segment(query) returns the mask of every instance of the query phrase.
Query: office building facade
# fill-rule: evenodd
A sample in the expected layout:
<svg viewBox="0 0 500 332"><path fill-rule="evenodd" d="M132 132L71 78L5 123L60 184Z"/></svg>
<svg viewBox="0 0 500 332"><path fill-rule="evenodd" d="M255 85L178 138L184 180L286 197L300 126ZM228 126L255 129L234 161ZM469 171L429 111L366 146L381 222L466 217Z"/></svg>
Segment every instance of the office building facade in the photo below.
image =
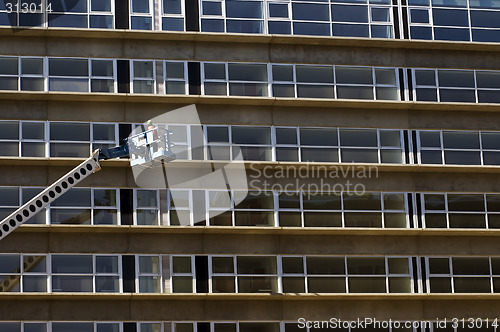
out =
<svg viewBox="0 0 500 332"><path fill-rule="evenodd" d="M344 331L360 331L363 327L385 331L496 330L500 288L500 250L498 244L500 224L500 60L500 2L493 0L375 0L371 1L221 0L67 0L34 2L5 0L0 5L0 218L5 217L98 149L121 145L130 133L152 117L195 103L202 126L187 121L166 124L177 158L171 166L184 169L211 164L216 168L245 163L248 188L137 187L127 159L104 160L101 171L91 176L0 242L0 331L17 332L254 332L327 331L341 321L378 320L380 325L342 325Z"/></svg>

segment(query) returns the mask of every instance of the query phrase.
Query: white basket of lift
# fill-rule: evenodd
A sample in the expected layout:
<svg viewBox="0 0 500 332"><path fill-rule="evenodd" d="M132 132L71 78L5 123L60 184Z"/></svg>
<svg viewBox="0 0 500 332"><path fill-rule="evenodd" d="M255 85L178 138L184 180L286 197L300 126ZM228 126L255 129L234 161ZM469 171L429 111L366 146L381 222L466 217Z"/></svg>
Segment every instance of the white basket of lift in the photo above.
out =
<svg viewBox="0 0 500 332"><path fill-rule="evenodd" d="M175 159L175 155L171 150L172 147L169 136L169 132L165 129L157 126L150 125L146 131L130 136L127 140L130 156L130 164L132 167L137 166L145 168L152 168Z"/></svg>

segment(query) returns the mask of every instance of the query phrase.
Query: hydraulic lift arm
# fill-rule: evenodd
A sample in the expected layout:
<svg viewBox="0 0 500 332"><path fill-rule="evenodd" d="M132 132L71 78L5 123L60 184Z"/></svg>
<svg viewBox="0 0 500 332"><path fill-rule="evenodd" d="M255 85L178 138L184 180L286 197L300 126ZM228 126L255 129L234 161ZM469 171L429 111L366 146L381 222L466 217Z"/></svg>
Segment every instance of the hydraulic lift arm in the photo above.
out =
<svg viewBox="0 0 500 332"><path fill-rule="evenodd" d="M90 157L41 192L8 216L0 222L0 240L1 240L29 219L45 208L50 204L93 173L98 172L101 168L99 161L108 159L129 156L128 145L108 149L96 150Z"/></svg>

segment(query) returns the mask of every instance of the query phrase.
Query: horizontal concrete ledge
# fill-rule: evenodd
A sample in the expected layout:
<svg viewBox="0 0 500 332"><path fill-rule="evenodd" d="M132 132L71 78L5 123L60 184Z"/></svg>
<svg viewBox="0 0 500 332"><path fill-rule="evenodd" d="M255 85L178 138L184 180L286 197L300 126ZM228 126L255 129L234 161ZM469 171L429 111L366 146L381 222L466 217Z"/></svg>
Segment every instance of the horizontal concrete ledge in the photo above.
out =
<svg viewBox="0 0 500 332"><path fill-rule="evenodd" d="M112 234L116 233L121 234L147 234L151 233L158 234L227 234L228 236L249 234L247 235L301 235L306 236L311 235L330 236L334 235L385 236L432 237L432 236L463 237L471 238L476 237L496 237L500 236L500 229L429 229L415 228L411 229L391 228L361 228L307 227L245 227L239 226L233 227L211 226L145 226L111 225L100 226L94 225L23 225L15 232L22 233L70 233L93 234L98 233L103 234L108 233Z"/></svg>
<svg viewBox="0 0 500 332"><path fill-rule="evenodd" d="M149 301L153 300L158 301L164 300L168 301L172 300L193 301L205 300L212 301L238 300L253 301L307 301L330 300L347 300L392 301L417 301L426 300L464 301L471 300L498 301L500 298L500 294L484 293L464 293L460 294L436 293L432 294L428 293L424 294L408 293L394 293L380 294L372 293L342 294L320 293L231 293L224 294L220 293L215 294L205 293L165 293L161 294L119 293L0 293L0 301L5 300L15 301L20 300L98 300L137 301Z"/></svg>
<svg viewBox="0 0 500 332"><path fill-rule="evenodd" d="M266 171L266 176L270 175L274 172L288 172L291 174L294 169L301 170L309 170L317 172L317 174L324 174L324 172L339 171L339 179L349 179L353 173L363 172L376 174L376 172L405 173L477 173L491 174L500 173L500 166L462 165L424 165L402 164L379 164L357 163L333 163L311 162L287 162L249 161L245 162L233 161L222 161L176 160L169 163L168 167L174 169L188 169L205 168L212 165L217 168L224 167L227 169L239 168L242 163L245 164L245 168L257 173ZM52 157L48 158L28 157L0 157L0 166L77 166L87 158L64 158ZM126 168L130 167L129 159L102 160L100 163L103 168L112 167L117 167ZM341 171L346 172L344 177ZM318 175L313 178L320 178Z"/></svg>
<svg viewBox="0 0 500 332"><path fill-rule="evenodd" d="M213 33L205 32L182 32L148 31L116 29L93 29L71 28L42 28L38 27L28 28L22 28L0 27L0 35L20 37L79 38L94 39L125 39L187 41L239 43L276 44L314 45L335 46L371 47L409 49L417 49L471 51L483 51L496 52L500 51L500 43L490 43L447 41L411 40L368 38L292 35L246 34Z"/></svg>
<svg viewBox="0 0 500 332"><path fill-rule="evenodd" d="M71 101L127 103L176 104L236 105L257 106L296 107L310 107L330 109L337 108L388 109L419 111L456 111L479 112L500 112L500 104L492 103L460 103L454 102L392 101L341 99L299 98L262 97L219 96L193 95L168 95L124 93L93 93L59 92L50 91L46 92L10 91L0 91L0 99L11 100L55 101Z"/></svg>

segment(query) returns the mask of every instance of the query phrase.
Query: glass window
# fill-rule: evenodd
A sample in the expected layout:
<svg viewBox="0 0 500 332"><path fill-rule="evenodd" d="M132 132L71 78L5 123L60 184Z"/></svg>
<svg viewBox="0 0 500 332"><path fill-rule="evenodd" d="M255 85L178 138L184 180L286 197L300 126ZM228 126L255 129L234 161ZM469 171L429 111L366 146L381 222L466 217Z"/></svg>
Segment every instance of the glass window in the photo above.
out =
<svg viewBox="0 0 500 332"><path fill-rule="evenodd" d="M297 65L296 70L297 82L312 83L333 83L333 71L331 66L323 66Z"/></svg>
<svg viewBox="0 0 500 332"><path fill-rule="evenodd" d="M88 59L77 59L53 58L49 58L49 76L73 76L88 77Z"/></svg>
<svg viewBox="0 0 500 332"><path fill-rule="evenodd" d="M337 84L373 84L372 69L368 67L364 68L358 67L341 67L337 66L335 69L336 80Z"/></svg>

